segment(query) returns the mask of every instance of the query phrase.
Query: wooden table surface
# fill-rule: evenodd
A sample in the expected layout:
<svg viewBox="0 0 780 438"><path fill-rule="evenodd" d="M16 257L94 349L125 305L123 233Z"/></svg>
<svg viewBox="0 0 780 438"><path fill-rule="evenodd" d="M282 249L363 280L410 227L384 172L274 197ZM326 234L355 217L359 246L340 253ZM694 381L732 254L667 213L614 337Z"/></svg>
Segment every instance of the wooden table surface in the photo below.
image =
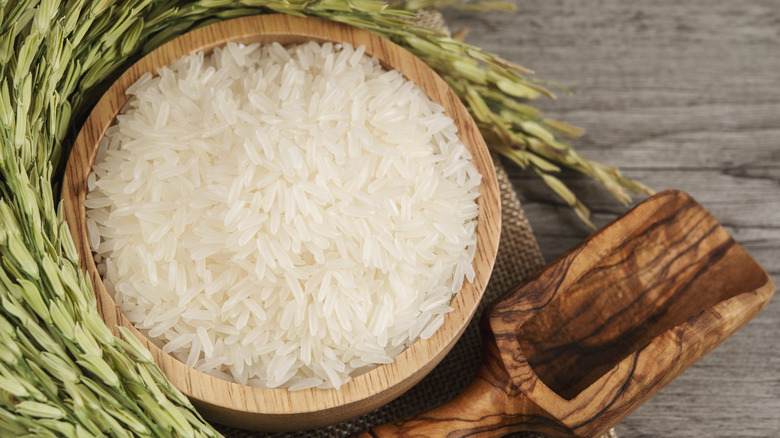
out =
<svg viewBox="0 0 780 438"><path fill-rule="evenodd" d="M649 0L638 2L611 0L517 0L518 12L478 14L447 10L444 15L453 31L467 26L471 31L466 40L536 71L537 76L577 89L578 94L538 103L548 115L584 127L588 135L573 142L586 157L621 167L624 173L657 189L680 188L703 204L780 285L780 0ZM757 318L652 398L616 428L620 437L780 437L780 298L775 298ZM554 257L591 233L559 199L530 173L506 165L547 260ZM627 210L602 188L584 177L565 172L564 179L593 211L594 220L599 227Z"/></svg>

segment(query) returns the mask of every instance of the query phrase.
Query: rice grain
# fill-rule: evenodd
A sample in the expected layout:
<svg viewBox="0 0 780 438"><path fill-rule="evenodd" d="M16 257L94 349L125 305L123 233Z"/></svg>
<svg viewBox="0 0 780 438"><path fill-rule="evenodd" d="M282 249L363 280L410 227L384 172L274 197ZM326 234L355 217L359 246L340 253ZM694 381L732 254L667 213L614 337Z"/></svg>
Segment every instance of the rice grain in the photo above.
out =
<svg viewBox="0 0 780 438"><path fill-rule="evenodd" d="M384 71L377 60L348 45L311 43L287 47L276 44L243 46L232 43L208 56L193 54L140 79L127 90L132 97L106 135L89 179L90 191L86 200L88 237L107 285L126 317L175 358L212 375L254 385L293 390L338 387L374 366L387 363L419 338L430 338L443 323L453 294L473 278L479 176L468 151L458 139L454 122L417 87L396 71Z"/></svg>

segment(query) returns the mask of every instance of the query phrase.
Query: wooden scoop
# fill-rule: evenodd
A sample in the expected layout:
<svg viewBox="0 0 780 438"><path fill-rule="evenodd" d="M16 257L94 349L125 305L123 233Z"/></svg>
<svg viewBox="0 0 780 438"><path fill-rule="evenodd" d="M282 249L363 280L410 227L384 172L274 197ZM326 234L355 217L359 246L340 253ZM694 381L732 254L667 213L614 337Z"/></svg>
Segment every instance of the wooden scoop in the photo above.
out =
<svg viewBox="0 0 780 438"><path fill-rule="evenodd" d="M667 191L655 195L539 271L533 277L485 311L482 320L485 360L473 382L457 397L440 408L370 429L361 436L415 436L419 437L464 436L491 437L518 431L535 431L551 436L597 437L622 420L656 392L754 317L768 302L776 289L769 276L729 235L707 211L683 192Z"/></svg>

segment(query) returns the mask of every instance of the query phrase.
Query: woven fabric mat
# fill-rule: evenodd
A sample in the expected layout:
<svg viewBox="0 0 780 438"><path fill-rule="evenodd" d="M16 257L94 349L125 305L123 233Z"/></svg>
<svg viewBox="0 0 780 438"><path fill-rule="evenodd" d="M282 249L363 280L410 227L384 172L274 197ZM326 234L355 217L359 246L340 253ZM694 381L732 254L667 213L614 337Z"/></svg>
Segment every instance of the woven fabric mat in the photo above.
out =
<svg viewBox="0 0 780 438"><path fill-rule="evenodd" d="M474 318L458 342L438 366L420 382L400 397L377 410L350 421L329 427L292 433L268 434L235 429L219 425L214 426L228 438L276 437L280 438L315 437L343 437L407 416L429 410L450 400L464 389L476 374L482 358L482 346L478 321L483 309L544 264L544 259L512 185L500 161L494 157L494 161L501 195L502 227L496 262L482 301ZM432 11L421 15L419 23L429 27L447 30L445 21L438 12ZM537 437L538 434L516 434L512 436L527 438ZM601 438L618 438L613 430Z"/></svg>

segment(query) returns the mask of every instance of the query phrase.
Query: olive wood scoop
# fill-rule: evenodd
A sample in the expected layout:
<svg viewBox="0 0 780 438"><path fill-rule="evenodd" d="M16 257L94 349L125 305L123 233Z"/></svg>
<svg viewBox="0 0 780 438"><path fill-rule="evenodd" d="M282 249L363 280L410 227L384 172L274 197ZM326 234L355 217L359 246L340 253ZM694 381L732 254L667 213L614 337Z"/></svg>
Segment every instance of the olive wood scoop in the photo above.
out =
<svg viewBox="0 0 780 438"><path fill-rule="evenodd" d="M743 250L702 206L681 191L666 191L653 196L534 274L531 278L486 310L481 321L486 358L472 383L455 399L436 409L382 425L360 434L365 437L426 437L499 436L518 431L531 431L553 436L591 437L600 435L623 419L669 382L744 325L768 303L776 288L767 273Z"/></svg>

